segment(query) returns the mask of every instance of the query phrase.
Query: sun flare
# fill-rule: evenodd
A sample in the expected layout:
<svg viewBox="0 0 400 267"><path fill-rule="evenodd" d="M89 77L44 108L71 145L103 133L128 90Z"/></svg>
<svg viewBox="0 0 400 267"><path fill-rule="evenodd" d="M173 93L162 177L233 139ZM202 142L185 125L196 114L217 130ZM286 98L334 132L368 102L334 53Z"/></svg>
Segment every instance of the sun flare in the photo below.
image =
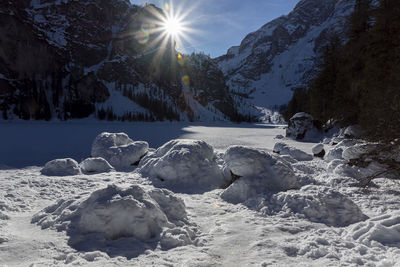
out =
<svg viewBox="0 0 400 267"><path fill-rule="evenodd" d="M164 22L163 28L169 36L176 37L177 37L182 34L183 27L179 19L174 17L168 17Z"/></svg>

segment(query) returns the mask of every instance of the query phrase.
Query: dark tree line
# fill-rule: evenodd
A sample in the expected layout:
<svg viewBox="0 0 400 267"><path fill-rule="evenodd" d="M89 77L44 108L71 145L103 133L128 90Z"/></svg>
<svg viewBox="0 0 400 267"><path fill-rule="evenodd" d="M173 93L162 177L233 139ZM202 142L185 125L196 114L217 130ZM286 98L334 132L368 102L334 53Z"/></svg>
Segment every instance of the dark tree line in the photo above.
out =
<svg viewBox="0 0 400 267"><path fill-rule="evenodd" d="M287 119L298 111L305 111L311 113L314 117L322 121L333 119L345 126L352 124L360 124L369 139L380 141L390 141L398 137L400 132L400 0L379 0L379 5L373 5L371 0L357 0L354 11L349 18L349 25L347 37L345 43L336 36L332 36L329 44L324 50L316 77L309 83L308 88L296 89L292 99L282 110L283 115Z"/></svg>

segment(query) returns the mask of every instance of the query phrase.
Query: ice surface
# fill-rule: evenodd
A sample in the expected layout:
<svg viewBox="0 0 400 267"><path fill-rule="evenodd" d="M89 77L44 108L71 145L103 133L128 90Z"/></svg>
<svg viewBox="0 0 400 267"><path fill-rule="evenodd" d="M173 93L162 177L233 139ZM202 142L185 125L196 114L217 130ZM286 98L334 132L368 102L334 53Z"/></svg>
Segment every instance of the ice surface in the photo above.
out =
<svg viewBox="0 0 400 267"><path fill-rule="evenodd" d="M308 161L313 160L313 156L309 154L308 154L301 150L288 145L288 144L281 142L279 142L275 144L273 151L281 155L288 155L295 159L299 161Z"/></svg>
<svg viewBox="0 0 400 267"><path fill-rule="evenodd" d="M232 203L238 203L243 202L259 194L268 192L269 191L278 191L291 189L299 187L299 184L296 176L289 164L278 157L266 152L256 149L239 146L234 146L227 149L224 157L226 166L233 174L240 177L221 194L221 197L225 200Z"/></svg>
<svg viewBox="0 0 400 267"><path fill-rule="evenodd" d="M76 161L70 158L65 158L67 159L56 159L49 162L45 164L44 168L40 171L43 175L52 176L62 176L77 175L81 173L79 165Z"/></svg>
<svg viewBox="0 0 400 267"><path fill-rule="evenodd" d="M104 159L100 157L96 157L98 158L88 158L81 162L80 165L82 172L87 173L96 173L109 172L115 169Z"/></svg>
<svg viewBox="0 0 400 267"><path fill-rule="evenodd" d="M141 241L155 240L160 239L167 249L182 245L186 245L193 242L194 236L192 231L189 232L181 227L185 226L189 226L183 200L173 195L170 191L157 189L151 190L146 190L138 184L125 189L114 185L111 185L106 188L95 191L86 199L82 200L73 198L59 201L55 204L44 209L44 210L33 216L32 223L36 223L43 228L54 228L58 230L66 230L70 236L76 236L73 242L79 242L78 236L84 236L80 238L91 238L89 234L95 233L109 240L114 240L126 237L132 237ZM180 234L171 234L171 228ZM182 238L183 235L188 238Z"/></svg>
<svg viewBox="0 0 400 267"><path fill-rule="evenodd" d="M172 140L159 148L153 153L143 158L140 163L138 168L138 172L145 176L150 178L157 186L167 187L173 190L181 191L204 190L214 189L222 186L224 179L222 172L218 165L216 156L212 147L203 141L193 140Z"/></svg>
<svg viewBox="0 0 400 267"><path fill-rule="evenodd" d="M123 133L112 133L104 132L97 136L93 143L91 153L91 157L101 157L107 160L111 165L117 169L126 169L139 162L140 159L147 153L149 146L147 142L142 141L138 141L134 142L133 140L129 138L127 134Z"/></svg>

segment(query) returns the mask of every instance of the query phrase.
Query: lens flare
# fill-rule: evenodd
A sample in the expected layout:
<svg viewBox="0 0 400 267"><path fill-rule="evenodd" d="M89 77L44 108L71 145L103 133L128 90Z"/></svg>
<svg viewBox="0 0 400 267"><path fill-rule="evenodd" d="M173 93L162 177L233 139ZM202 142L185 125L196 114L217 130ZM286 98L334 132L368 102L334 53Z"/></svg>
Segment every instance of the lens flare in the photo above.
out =
<svg viewBox="0 0 400 267"><path fill-rule="evenodd" d="M182 83L186 86L190 86L190 77L188 75L184 75L182 78Z"/></svg>
<svg viewBox="0 0 400 267"><path fill-rule="evenodd" d="M177 17L167 17L167 18L164 23L163 27L169 36L175 37L179 36L182 32L182 25L180 21Z"/></svg>

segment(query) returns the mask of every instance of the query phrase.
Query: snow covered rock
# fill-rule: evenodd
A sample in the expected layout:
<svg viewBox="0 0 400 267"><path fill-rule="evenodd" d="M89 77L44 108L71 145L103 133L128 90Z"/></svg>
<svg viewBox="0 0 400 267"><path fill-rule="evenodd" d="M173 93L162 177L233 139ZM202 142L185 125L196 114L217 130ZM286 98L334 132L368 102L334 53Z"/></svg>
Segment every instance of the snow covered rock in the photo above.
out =
<svg viewBox="0 0 400 267"><path fill-rule="evenodd" d="M354 125L347 127L344 131L344 137L347 138L360 138L362 135L362 130L359 125Z"/></svg>
<svg viewBox="0 0 400 267"><path fill-rule="evenodd" d="M274 152L281 155L288 155L299 161L309 161L313 159L312 155L308 154L303 151L296 148L292 147L285 143L279 142L274 145L273 153Z"/></svg>
<svg viewBox="0 0 400 267"><path fill-rule="evenodd" d="M322 144L319 144L315 145L312 149L313 154L316 158L317 157L323 158L324 157L326 152L325 153L324 145Z"/></svg>
<svg viewBox="0 0 400 267"><path fill-rule="evenodd" d="M343 159L342 154L344 149L342 148L344 147L334 147L328 152L324 159L329 162L330 161L336 160L340 160Z"/></svg>
<svg viewBox="0 0 400 267"><path fill-rule="evenodd" d="M221 194L221 198L232 203L240 203L259 194L271 191L279 191L291 189L299 187L299 184L293 171L289 164L277 157L266 152L251 148L239 146L234 146L227 149L225 156L225 167L230 170L232 174L240 178L235 181Z"/></svg>
<svg viewBox="0 0 400 267"><path fill-rule="evenodd" d="M206 190L218 188L224 183L224 177L222 171L218 166L216 156L212 147L203 141L193 140L171 140L158 149L152 154L147 156L142 159L139 165L138 172L145 176L149 177L157 186L167 187L175 191L179 191Z"/></svg>
<svg viewBox="0 0 400 267"><path fill-rule="evenodd" d="M76 161L70 158L65 158L67 159L56 159L46 163L44 167L41 171L42 175L53 176L64 176L77 175L81 173L79 165Z"/></svg>
<svg viewBox="0 0 400 267"><path fill-rule="evenodd" d="M313 117L309 114L302 112L296 114L290 119L288 123L288 127L286 130L286 136L289 137L299 140L306 138L310 138L317 134L321 128L321 127L317 121L315 121Z"/></svg>
<svg viewBox="0 0 400 267"><path fill-rule="evenodd" d="M300 190L292 190L285 192L281 192L274 195L263 205L267 206L261 209L261 210L267 213L295 213L304 215L309 220L313 222L322 223L332 226L339 227L344 227L367 219L368 217L364 215L356 204L344 195L334 190L327 187L310 185L301 188Z"/></svg>
<svg viewBox="0 0 400 267"><path fill-rule="evenodd" d="M96 157L98 158L88 158L81 162L80 164L81 170L85 173L98 173L109 172L115 169L104 159L100 157Z"/></svg>
<svg viewBox="0 0 400 267"><path fill-rule="evenodd" d="M137 164L139 161L148 151L149 146L147 142L141 141L137 141L135 142L131 139L124 133L110 133L104 132L96 137L92 145L91 156L94 157L102 157L114 167L117 169L126 169L133 165Z"/></svg>
<svg viewBox="0 0 400 267"><path fill-rule="evenodd" d="M282 135L276 135L275 139L283 139L286 138Z"/></svg>
<svg viewBox="0 0 400 267"><path fill-rule="evenodd" d="M363 143L365 144L358 144L347 148L343 150L342 157L347 161L359 158L362 155L370 152L377 147L373 144L369 144Z"/></svg>
<svg viewBox="0 0 400 267"><path fill-rule="evenodd" d="M190 227L186 215L185 205L182 199L178 198L171 191L161 189L147 190L140 186L135 185L125 189L110 184L107 188L95 191L86 199L79 199L73 198L59 201L55 204L44 209L44 210L33 216L32 223L36 223L43 228L54 228L60 231L65 229L71 237L75 237L74 242L83 242L87 234L95 234L108 240L131 237L141 241L158 240L163 241L163 236L168 236L168 239L164 241L168 247L185 245L193 242L194 235L192 230L187 231ZM171 229L180 233L175 235L167 234ZM181 238L182 234L187 238Z"/></svg>

